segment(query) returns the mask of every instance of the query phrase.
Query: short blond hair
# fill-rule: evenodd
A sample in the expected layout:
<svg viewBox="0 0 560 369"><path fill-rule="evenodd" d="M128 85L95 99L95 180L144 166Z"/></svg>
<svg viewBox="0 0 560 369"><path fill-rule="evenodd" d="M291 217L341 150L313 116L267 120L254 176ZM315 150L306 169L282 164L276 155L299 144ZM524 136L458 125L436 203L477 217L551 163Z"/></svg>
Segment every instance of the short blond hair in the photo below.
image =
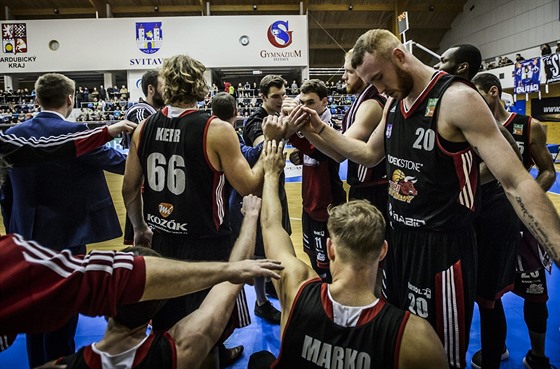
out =
<svg viewBox="0 0 560 369"><path fill-rule="evenodd" d="M186 55L178 55L165 59L160 74L164 81L163 92L163 97L166 104L173 105L176 103L193 103L204 100L208 92L208 87L204 75L206 68L202 63L197 60Z"/></svg>
<svg viewBox="0 0 560 369"><path fill-rule="evenodd" d="M380 56L388 60L391 56L393 49L401 44L400 40L392 33L387 30L381 29L372 29L361 35L353 47L352 66L355 69L363 63L363 59L366 52L371 54L375 53Z"/></svg>
<svg viewBox="0 0 560 369"><path fill-rule="evenodd" d="M385 239L385 228L386 224L383 216L380 211L366 200L353 200L329 209L329 217L327 225L330 237L335 244L339 255L343 261L351 263L358 266L371 263L372 260L378 257Z"/></svg>

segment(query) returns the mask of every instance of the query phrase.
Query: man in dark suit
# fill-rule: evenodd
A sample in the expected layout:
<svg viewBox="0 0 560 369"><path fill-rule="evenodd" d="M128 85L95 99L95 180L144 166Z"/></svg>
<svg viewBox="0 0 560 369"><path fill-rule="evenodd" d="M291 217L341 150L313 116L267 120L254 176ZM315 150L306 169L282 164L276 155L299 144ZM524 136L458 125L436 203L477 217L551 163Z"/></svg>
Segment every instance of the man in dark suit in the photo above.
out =
<svg viewBox="0 0 560 369"><path fill-rule="evenodd" d="M9 176L13 189L13 203L8 231L18 233L25 238L34 240L51 249L68 248L75 255L85 253L87 243L98 242L122 236L122 232L114 206L102 170L123 174L126 157L113 149L102 147L80 157L54 161L48 164L14 168ZM87 129L87 125L74 123L65 120L72 111L75 86L75 82L60 74L52 73L40 76L35 85L38 103L43 110L33 118L8 130L7 133L24 138L58 135L79 132ZM77 323L77 315L67 325L54 332L27 336L28 356L30 367L34 367L52 359L74 352L74 335Z"/></svg>

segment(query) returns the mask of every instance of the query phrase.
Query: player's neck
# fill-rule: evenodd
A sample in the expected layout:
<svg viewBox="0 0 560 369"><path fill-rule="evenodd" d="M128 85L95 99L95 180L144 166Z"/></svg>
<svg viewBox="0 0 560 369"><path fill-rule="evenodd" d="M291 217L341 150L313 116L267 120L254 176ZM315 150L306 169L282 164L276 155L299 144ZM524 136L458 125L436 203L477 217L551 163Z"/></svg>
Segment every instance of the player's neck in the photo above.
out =
<svg viewBox="0 0 560 369"><path fill-rule="evenodd" d="M350 306L362 306L369 305L378 298L374 294L376 275L377 273L376 268L368 268L357 271L350 266L346 266L341 270L332 270L333 274L333 280L330 286L330 291L332 296L335 301L343 305Z"/></svg>
<svg viewBox="0 0 560 369"><path fill-rule="evenodd" d="M503 125L509 118L512 114L506 110L501 103L501 101L497 102L496 106L494 109L493 114L497 122L498 122Z"/></svg>
<svg viewBox="0 0 560 369"><path fill-rule="evenodd" d="M417 99L422 93L426 88L434 76L437 71L434 69L423 64L420 64L417 69L410 72L413 77L413 85L412 89L406 98L405 98L407 106L412 106Z"/></svg>
<svg viewBox="0 0 560 369"><path fill-rule="evenodd" d="M132 330L125 327L117 323L113 322L115 324L108 324L103 338L98 342L96 344L96 348L111 355L119 354L133 347L146 338L146 325L141 326Z"/></svg>

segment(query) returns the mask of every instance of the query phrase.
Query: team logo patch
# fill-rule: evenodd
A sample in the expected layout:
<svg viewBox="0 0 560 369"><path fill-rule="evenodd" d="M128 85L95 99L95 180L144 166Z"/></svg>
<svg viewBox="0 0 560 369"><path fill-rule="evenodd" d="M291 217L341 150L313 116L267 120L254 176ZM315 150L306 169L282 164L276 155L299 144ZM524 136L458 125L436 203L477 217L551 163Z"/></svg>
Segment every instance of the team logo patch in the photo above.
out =
<svg viewBox="0 0 560 369"><path fill-rule="evenodd" d="M386 138L390 138L391 137L393 124L392 123L388 123L386 126L386 130L385 132Z"/></svg>
<svg viewBox="0 0 560 369"><path fill-rule="evenodd" d="M159 206L158 205L160 215L164 218L166 218L170 215L171 215L174 209L174 207L172 204L166 203L160 203Z"/></svg>
<svg viewBox="0 0 560 369"><path fill-rule="evenodd" d="M418 182L416 178L412 176L406 176L402 170L398 169L393 172L391 179L389 181L389 195L397 200L405 202L410 203L418 193L415 187L415 183Z"/></svg>
<svg viewBox="0 0 560 369"><path fill-rule="evenodd" d="M27 53L27 40L26 23L6 23L2 25L2 37L3 53L11 53L15 54L20 53Z"/></svg>
<svg viewBox="0 0 560 369"><path fill-rule="evenodd" d="M292 35L293 31L289 31L288 21L276 21L268 27L267 35L269 42L274 46L278 48L285 48L289 46L292 42Z"/></svg>
<svg viewBox="0 0 560 369"><path fill-rule="evenodd" d="M429 98L427 104L425 114L426 117L433 117L438 100L438 98Z"/></svg>
<svg viewBox="0 0 560 369"><path fill-rule="evenodd" d="M514 124L513 130L513 134L518 135L522 135L523 133L523 124Z"/></svg>
<svg viewBox="0 0 560 369"><path fill-rule="evenodd" d="M162 46L163 39L162 26L162 22L136 22L136 37L137 47L144 53L149 54L153 54L157 52Z"/></svg>

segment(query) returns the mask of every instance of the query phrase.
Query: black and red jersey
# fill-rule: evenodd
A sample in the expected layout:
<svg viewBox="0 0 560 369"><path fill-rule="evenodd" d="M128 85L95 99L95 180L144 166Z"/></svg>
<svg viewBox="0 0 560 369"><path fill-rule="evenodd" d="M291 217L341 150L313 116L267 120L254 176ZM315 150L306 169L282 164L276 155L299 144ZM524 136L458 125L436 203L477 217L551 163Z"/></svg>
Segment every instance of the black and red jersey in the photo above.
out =
<svg viewBox="0 0 560 369"><path fill-rule="evenodd" d="M284 331L279 356L271 368L290 368L307 369L322 367L359 368L383 369L398 368L398 360L402 335L410 314L389 304L384 300L378 300L376 304L363 310L355 326L348 327L340 326L334 322L332 302L328 295L328 285L317 278L306 282L300 289L295 299Z"/></svg>
<svg viewBox="0 0 560 369"><path fill-rule="evenodd" d="M143 127L140 138L138 153L144 174L144 216L148 225L152 228L162 232L198 238L224 235L229 233L228 206L225 173L215 170L209 160L206 153L207 134L210 123L215 117L203 111L187 110L177 117L169 118L167 107L150 117Z"/></svg>
<svg viewBox="0 0 560 369"><path fill-rule="evenodd" d="M523 164L527 170L529 169L535 164L531 156L529 148L530 144L530 134L532 119L530 116L512 113L508 119L502 124L512 135L518 147L522 157Z"/></svg>
<svg viewBox="0 0 560 369"><path fill-rule="evenodd" d="M387 184L387 175L384 161L382 161L373 167L369 168L360 164L348 160L347 173L347 181L349 185L357 187L366 187L374 185ZM385 106L386 98L380 95L377 90L373 85L368 85L358 96L344 116L342 123L342 129L343 133L347 131L354 122L358 110L361 104L367 100L374 100L378 102L382 108Z"/></svg>
<svg viewBox="0 0 560 369"><path fill-rule="evenodd" d="M135 350L133 359L131 369L150 369L154 368L165 369L173 369L177 367L176 346L172 337L167 333L151 335ZM103 369L101 356L93 348L91 344L82 348L75 353L57 360L56 365L66 365L70 368L77 369Z"/></svg>
<svg viewBox="0 0 560 369"><path fill-rule="evenodd" d="M459 229L472 224L479 204L479 172L477 156L467 142L459 143L448 142L438 134L437 118L439 105L446 90L456 79L444 72L437 72L428 85L407 112L402 101L393 100L386 116L385 141L387 171L389 182L389 198L388 213L393 226L439 230Z"/></svg>

